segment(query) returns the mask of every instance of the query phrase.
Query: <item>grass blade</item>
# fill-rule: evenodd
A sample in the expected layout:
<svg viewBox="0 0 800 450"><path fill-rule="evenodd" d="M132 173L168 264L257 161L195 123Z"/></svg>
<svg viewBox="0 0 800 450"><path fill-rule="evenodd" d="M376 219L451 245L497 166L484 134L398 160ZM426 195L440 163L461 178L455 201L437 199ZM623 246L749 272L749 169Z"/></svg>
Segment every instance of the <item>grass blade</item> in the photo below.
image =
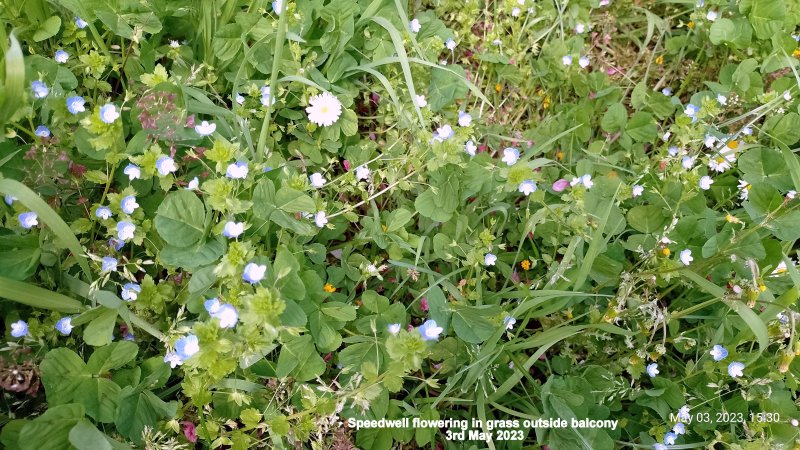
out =
<svg viewBox="0 0 800 450"><path fill-rule="evenodd" d="M85 306L80 302L67 296L27 283L14 280L0 276L0 297L6 298L13 301L37 308L46 309L68 313L79 313Z"/></svg>

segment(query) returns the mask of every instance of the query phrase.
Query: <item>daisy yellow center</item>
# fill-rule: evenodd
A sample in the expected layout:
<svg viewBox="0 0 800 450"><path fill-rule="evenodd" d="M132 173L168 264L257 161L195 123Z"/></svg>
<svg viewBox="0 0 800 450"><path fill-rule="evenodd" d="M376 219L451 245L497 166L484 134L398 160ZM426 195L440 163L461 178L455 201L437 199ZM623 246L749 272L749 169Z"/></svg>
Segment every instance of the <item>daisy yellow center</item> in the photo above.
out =
<svg viewBox="0 0 800 450"><path fill-rule="evenodd" d="M750 184L746 185L745 188L746 190L750 190L752 187L752 185Z"/></svg>
<svg viewBox="0 0 800 450"><path fill-rule="evenodd" d="M716 159L717 163L723 163L725 161L724 158L720 157L719 157Z"/></svg>
<svg viewBox="0 0 800 450"><path fill-rule="evenodd" d="M321 112L323 113L327 113L328 111L328 107L326 106L322 106L321 108Z"/></svg>

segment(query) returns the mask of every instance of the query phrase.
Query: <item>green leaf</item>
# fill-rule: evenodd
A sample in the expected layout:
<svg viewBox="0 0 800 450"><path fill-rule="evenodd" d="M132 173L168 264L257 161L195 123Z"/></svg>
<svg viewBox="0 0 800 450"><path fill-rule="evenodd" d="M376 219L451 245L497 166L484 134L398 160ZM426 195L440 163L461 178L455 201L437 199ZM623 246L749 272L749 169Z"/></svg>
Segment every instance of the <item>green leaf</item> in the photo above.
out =
<svg viewBox="0 0 800 450"><path fill-rule="evenodd" d="M749 11L748 17L758 39L768 39L782 30L784 18L786 14L783 0L742 0L740 3L740 11L744 13Z"/></svg>
<svg viewBox="0 0 800 450"><path fill-rule="evenodd" d="M625 106L619 103L614 103L608 108L601 121L601 126L604 131L609 132L615 132L625 128L628 116Z"/></svg>
<svg viewBox="0 0 800 450"><path fill-rule="evenodd" d="M793 242L800 238L800 211L796 210L793 210L775 219L767 226L778 239L787 242Z"/></svg>
<svg viewBox="0 0 800 450"><path fill-rule="evenodd" d="M1 48L6 50L4 57L5 59L5 80L4 84L0 84L0 128L5 128L5 124L17 111L24 104L24 99L25 63L22 51L18 41L12 32L9 36L9 44L7 50L4 42ZM0 36L6 36L3 31Z"/></svg>
<svg viewBox="0 0 800 450"><path fill-rule="evenodd" d="M652 205L639 205L630 209L627 215L627 220L631 227L638 231L645 233L653 233L661 230L668 221L668 217L664 215L662 207Z"/></svg>
<svg viewBox="0 0 800 450"><path fill-rule="evenodd" d="M202 201L190 190L180 190L168 194L157 210L154 224L159 234L168 244L180 247L188 247L198 243L203 237L205 233L204 227L205 209Z"/></svg>
<svg viewBox="0 0 800 450"><path fill-rule="evenodd" d="M499 313L499 309L496 305L473 306L464 306L458 305L453 307L452 320L453 328L459 338L469 343L479 344L486 340L496 331L500 325L495 324L487 319Z"/></svg>
<svg viewBox="0 0 800 450"><path fill-rule="evenodd" d="M50 38L56 35L59 30L61 25L61 21L60 17L56 16L52 16L43 22L39 27L34 33L33 38L34 41L39 42Z"/></svg>
<svg viewBox="0 0 800 450"><path fill-rule="evenodd" d="M439 326L443 328L443 333L447 334L450 325L451 311L449 307L444 293L439 286L432 286L428 292L427 297L429 308L430 316L437 324Z"/></svg>
<svg viewBox="0 0 800 450"><path fill-rule="evenodd" d="M752 36L752 29L746 19L737 18L735 21L727 18L720 18L713 23L710 28L710 39L713 44L718 45L724 43L731 44L738 48L744 48L751 44Z"/></svg>
<svg viewBox="0 0 800 450"><path fill-rule="evenodd" d="M342 132L346 136L353 136L357 134L358 130L358 120L357 116L355 112L349 109L345 109L342 114L338 122L337 122Z"/></svg>
<svg viewBox="0 0 800 450"><path fill-rule="evenodd" d="M130 386L122 389L119 396L120 400L116 411L115 424L119 433L137 444L142 445L142 432L145 426L154 427L159 420L175 417L177 410L177 402L173 401L168 403L162 400L150 391L142 391Z"/></svg>
<svg viewBox="0 0 800 450"><path fill-rule="evenodd" d="M115 413L119 400L121 388L113 381L106 378L101 378L94 377L83 379L74 393L74 400L82 404L85 408L87 414L98 422L105 423L110 423L114 421Z"/></svg>
<svg viewBox="0 0 800 450"><path fill-rule="evenodd" d="M159 257L164 264L170 266L179 267L191 270L217 262L225 251L225 242L221 239L215 239L205 242L201 242L193 246L187 247L180 247L169 245L165 245L162 249Z"/></svg>
<svg viewBox="0 0 800 450"><path fill-rule="evenodd" d="M320 308L322 313L336 320L347 322L355 320L357 314L355 309L353 306L340 302L329 302L321 304Z"/></svg>
<svg viewBox="0 0 800 450"><path fill-rule="evenodd" d="M762 133L771 137L772 139L788 146L793 144L800 140L800 115L794 112L790 112L782 116L773 116L768 119L762 129Z"/></svg>
<svg viewBox="0 0 800 450"><path fill-rule="evenodd" d="M452 216L452 212L446 212L436 204L436 195L430 187L417 197L415 201L415 208L420 214L435 221L444 222L448 221Z"/></svg>
<svg viewBox="0 0 800 450"><path fill-rule="evenodd" d="M134 39L134 32L133 30L124 18L115 12L106 10L95 11L96 17L110 30L115 34L126 39Z"/></svg>
<svg viewBox="0 0 800 450"><path fill-rule="evenodd" d="M106 435L97 429L92 423L87 420L83 419L76 424L69 432L69 442L78 450L112 450L112 446L108 441Z"/></svg>
<svg viewBox="0 0 800 450"><path fill-rule="evenodd" d="M464 69L458 65L447 65L452 71L445 70L433 70L428 92L429 100L428 107L434 112L438 112L456 100L465 99L468 89L467 85L464 83L465 75Z"/></svg>
<svg viewBox="0 0 800 450"><path fill-rule="evenodd" d="M109 344L112 339L113 330L115 326L118 313L117 310L100 307L103 310L98 317L94 318L87 326L84 331L84 341L88 344L94 346L103 346Z"/></svg>
<svg viewBox="0 0 800 450"><path fill-rule="evenodd" d="M635 141L642 142L652 142L656 137L658 132L658 128L652 117L649 113L641 112L636 112L631 117L626 127L626 131Z"/></svg>
<svg viewBox="0 0 800 450"><path fill-rule="evenodd" d="M114 342L106 346L96 349L87 362L87 369L91 372L97 375L101 375L113 369L117 369L127 364L135 359L138 352L138 347L134 342L128 341L122 341L120 342Z"/></svg>
<svg viewBox="0 0 800 450"><path fill-rule="evenodd" d="M40 365L40 370L42 382L45 388L47 399L51 406L67 403L73 400L74 392L81 383L92 376L84 362L75 352L66 348L56 348L46 354Z"/></svg>
<svg viewBox="0 0 800 450"><path fill-rule="evenodd" d="M307 195L300 191L286 187L282 187L275 195L275 207L276 207L288 213L305 212L309 213L316 211L316 206L313 200Z"/></svg>
<svg viewBox="0 0 800 450"><path fill-rule="evenodd" d="M298 381L307 381L315 378L323 373L325 369L325 363L315 349L310 335L305 334L300 336L294 336L289 338L284 342L280 353L275 371L275 377L282 378L292 375Z"/></svg>
<svg viewBox="0 0 800 450"><path fill-rule="evenodd" d="M52 406L40 416L24 426L20 432L19 441L19 449L24 450L71 450L71 445L69 439L70 430L84 417L84 408L78 404L65 404L67 405Z"/></svg>

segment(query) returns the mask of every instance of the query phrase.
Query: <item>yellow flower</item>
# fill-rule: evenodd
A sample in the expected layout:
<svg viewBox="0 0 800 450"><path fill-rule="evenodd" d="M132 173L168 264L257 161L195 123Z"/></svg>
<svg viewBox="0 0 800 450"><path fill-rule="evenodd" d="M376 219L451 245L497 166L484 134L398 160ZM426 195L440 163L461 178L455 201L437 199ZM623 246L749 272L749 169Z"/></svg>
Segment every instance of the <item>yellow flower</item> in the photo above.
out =
<svg viewBox="0 0 800 450"><path fill-rule="evenodd" d="M693 21L691 21L687 23L687 27L690 29L693 29L695 25Z"/></svg>
<svg viewBox="0 0 800 450"><path fill-rule="evenodd" d="M546 110L547 109L549 108L551 104L551 100L549 95L547 96L546 96L543 102L543 106Z"/></svg>
<svg viewBox="0 0 800 450"><path fill-rule="evenodd" d="M665 246L662 250L662 254L666 257L669 257L671 253L670 249L666 247Z"/></svg>
<svg viewBox="0 0 800 450"><path fill-rule="evenodd" d="M655 60L655 63L659 65L663 64L664 60L664 59L663 55L659 55Z"/></svg>
<svg viewBox="0 0 800 450"><path fill-rule="evenodd" d="M800 48L793 50L792 56L796 58L800 58Z"/></svg>
<svg viewBox="0 0 800 450"><path fill-rule="evenodd" d="M324 287L324 290L329 293L332 293L336 291L336 288L332 285L330 283L326 283Z"/></svg>
<svg viewBox="0 0 800 450"><path fill-rule="evenodd" d="M758 289L762 292L766 291L767 287L765 285L761 284L758 287Z"/></svg>
<svg viewBox="0 0 800 450"><path fill-rule="evenodd" d="M531 266L531 262L527 259L521 261L520 265L525 271L529 270Z"/></svg>
<svg viewBox="0 0 800 450"><path fill-rule="evenodd" d="M732 140L727 143L727 147L731 149L737 149L739 145L739 142L735 140Z"/></svg>
<svg viewBox="0 0 800 450"><path fill-rule="evenodd" d="M499 93L502 91L502 84L498 83L495 86L495 90L498 94Z"/></svg>
<svg viewBox="0 0 800 450"><path fill-rule="evenodd" d="M558 161L562 161L564 156L563 152L560 150L556 152L555 156Z"/></svg>

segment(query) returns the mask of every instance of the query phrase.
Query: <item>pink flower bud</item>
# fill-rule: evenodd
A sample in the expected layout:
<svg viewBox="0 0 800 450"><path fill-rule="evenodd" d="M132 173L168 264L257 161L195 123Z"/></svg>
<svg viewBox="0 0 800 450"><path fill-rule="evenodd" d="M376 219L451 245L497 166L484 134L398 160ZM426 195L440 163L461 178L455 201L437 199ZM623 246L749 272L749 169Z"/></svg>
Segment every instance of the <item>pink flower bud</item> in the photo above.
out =
<svg viewBox="0 0 800 450"><path fill-rule="evenodd" d="M193 443L197 442L197 438L196 427L192 422L186 421L182 422L183 428L183 432L185 436L188 441Z"/></svg>
<svg viewBox="0 0 800 450"><path fill-rule="evenodd" d="M346 171L350 171L350 164L348 160L344 160L343 163L343 165Z"/></svg>
<svg viewBox="0 0 800 450"><path fill-rule="evenodd" d="M552 189L556 192L561 192L565 190L569 185L570 184L568 180L562 178L553 183Z"/></svg>
<svg viewBox="0 0 800 450"><path fill-rule="evenodd" d="M420 301L420 306L421 310L427 312L429 309L428 301L426 297L422 297Z"/></svg>

